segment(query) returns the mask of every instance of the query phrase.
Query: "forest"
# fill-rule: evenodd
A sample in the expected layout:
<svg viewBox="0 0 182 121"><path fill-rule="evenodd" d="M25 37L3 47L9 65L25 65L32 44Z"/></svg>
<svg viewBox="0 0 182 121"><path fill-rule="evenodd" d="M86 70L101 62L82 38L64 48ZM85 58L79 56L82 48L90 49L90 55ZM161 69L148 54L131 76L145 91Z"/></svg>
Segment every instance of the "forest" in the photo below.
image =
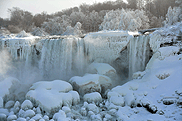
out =
<svg viewBox="0 0 182 121"><path fill-rule="evenodd" d="M182 0L127 0L128 3L123 2L123 0L117 0L115 1L108 1L101 3L94 3L91 5L84 3L77 7L71 8L56 12L53 14L48 14L44 12L33 15L31 12L20 9L22 8L15 7L8 9L9 15L10 13L10 18L4 19L0 17L0 27L4 27L11 33L18 33L23 30L29 32L35 33L36 29L40 29L50 35L62 35L79 34L74 31L81 28L82 33L96 32L102 30L124 30L135 31L152 28L157 28L162 27L168 25L172 25L176 22L182 21Z"/></svg>

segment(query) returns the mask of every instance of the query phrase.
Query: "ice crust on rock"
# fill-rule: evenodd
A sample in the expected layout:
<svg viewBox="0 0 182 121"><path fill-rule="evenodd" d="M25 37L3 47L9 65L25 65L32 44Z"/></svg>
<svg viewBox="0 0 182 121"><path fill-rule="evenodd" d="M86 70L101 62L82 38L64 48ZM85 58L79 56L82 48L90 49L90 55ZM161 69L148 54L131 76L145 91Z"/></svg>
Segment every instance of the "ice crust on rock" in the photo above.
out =
<svg viewBox="0 0 182 121"><path fill-rule="evenodd" d="M30 87L30 91L26 94L26 98L32 101L35 105L39 106L42 110L43 111L45 111L47 115L50 115L54 112L60 109L61 109L62 106L71 106L72 104L76 104L80 101L79 98L79 94L72 90L72 86L67 82L60 80L55 80L53 81L43 81L34 83L32 87Z"/></svg>
<svg viewBox="0 0 182 121"><path fill-rule="evenodd" d="M69 81L73 86L74 89L78 91L80 95L83 95L87 93L96 92L104 92L112 86L112 82L110 78L106 76L97 74L87 74L82 77L78 76L72 77Z"/></svg>

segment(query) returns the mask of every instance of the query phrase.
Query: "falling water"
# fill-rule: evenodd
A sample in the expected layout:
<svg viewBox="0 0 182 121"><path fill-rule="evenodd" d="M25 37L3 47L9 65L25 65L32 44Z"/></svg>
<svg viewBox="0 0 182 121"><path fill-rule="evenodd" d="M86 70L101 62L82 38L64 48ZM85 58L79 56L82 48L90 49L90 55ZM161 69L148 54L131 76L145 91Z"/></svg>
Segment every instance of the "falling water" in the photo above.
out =
<svg viewBox="0 0 182 121"><path fill-rule="evenodd" d="M149 36L143 35L137 37L131 38L129 46L129 53L128 51L129 55L129 78L131 78L133 73L134 73L138 71L144 71L146 65L149 60L150 53L149 40Z"/></svg>
<svg viewBox="0 0 182 121"><path fill-rule="evenodd" d="M51 38L38 38L37 40L34 38L27 38L5 39L0 41L1 45L1 50L7 50L11 57L12 61L11 63L12 67L9 72L11 76L18 78L20 80L26 80L26 82L30 80L37 80L35 81L44 80L49 80L58 79L67 80L76 75L84 75L87 65L93 62L101 62L108 63L112 65L119 56L121 56L121 52L128 46L128 53L129 61L125 62L129 69L129 77L132 77L132 74L137 71L141 71L145 69L145 66L149 59L149 37L144 35L142 36L134 37L126 33L114 32L113 33L99 34L92 34L88 35L84 38L71 37L63 38L59 37L50 39ZM121 66L117 68L122 68Z"/></svg>

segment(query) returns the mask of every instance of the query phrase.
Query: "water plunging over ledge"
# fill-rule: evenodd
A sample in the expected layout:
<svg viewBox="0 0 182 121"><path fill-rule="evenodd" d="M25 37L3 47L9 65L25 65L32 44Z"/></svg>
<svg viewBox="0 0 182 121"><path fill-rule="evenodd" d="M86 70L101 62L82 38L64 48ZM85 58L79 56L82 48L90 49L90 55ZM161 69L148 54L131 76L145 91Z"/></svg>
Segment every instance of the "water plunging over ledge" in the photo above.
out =
<svg viewBox="0 0 182 121"><path fill-rule="evenodd" d="M113 66L119 71L126 66L126 71L128 76L131 77L134 72L139 71L143 71L147 62L149 61L150 50L149 43L149 37L145 35L135 37L130 35L126 32L108 32L104 33L93 33L89 34L83 38L72 37L60 38L62 37L46 38L36 38L38 37L30 38L14 38L2 39L0 40L1 46L1 51L5 50L9 53L11 60L8 64L12 66L6 70L8 75L14 76L19 79L26 79L28 77L38 81L39 80L49 80L58 79L67 80L76 75L80 75L81 76L85 74L86 67L93 62L97 62L108 63ZM125 59L121 59L121 62L125 64L121 66L115 63L118 58L121 58L121 54ZM128 52L123 55L122 54L126 48Z"/></svg>

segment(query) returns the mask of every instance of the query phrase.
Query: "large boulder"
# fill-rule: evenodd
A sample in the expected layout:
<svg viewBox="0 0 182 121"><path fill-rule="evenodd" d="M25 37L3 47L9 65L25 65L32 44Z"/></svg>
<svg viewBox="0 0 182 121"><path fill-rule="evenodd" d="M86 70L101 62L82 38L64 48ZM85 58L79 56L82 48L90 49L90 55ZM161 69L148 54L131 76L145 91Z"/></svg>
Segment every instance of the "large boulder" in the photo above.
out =
<svg viewBox="0 0 182 121"><path fill-rule="evenodd" d="M76 104L80 101L80 97L79 97L78 93L72 90L72 86L67 82L60 80L55 80L53 81L43 81L37 82L32 85L32 87L30 87L30 91L26 94L26 98L30 100L34 103L34 105L38 106L43 110L41 111L45 111L47 115L51 116L52 114L60 109L61 109L62 106L71 106L72 104Z"/></svg>
<svg viewBox="0 0 182 121"><path fill-rule="evenodd" d="M82 77L78 76L72 77L69 81L73 86L73 88L79 92L79 94L83 96L84 94L94 92L101 92L99 93L103 92L103 93L112 86L112 82L110 78L106 76L97 74L87 74Z"/></svg>
<svg viewBox="0 0 182 121"><path fill-rule="evenodd" d="M120 84L120 79L117 74L116 70L110 65L106 63L98 63L94 62L90 64L87 69L87 73L93 74L97 74L104 75L108 77L112 80L112 85L113 87L119 84Z"/></svg>

